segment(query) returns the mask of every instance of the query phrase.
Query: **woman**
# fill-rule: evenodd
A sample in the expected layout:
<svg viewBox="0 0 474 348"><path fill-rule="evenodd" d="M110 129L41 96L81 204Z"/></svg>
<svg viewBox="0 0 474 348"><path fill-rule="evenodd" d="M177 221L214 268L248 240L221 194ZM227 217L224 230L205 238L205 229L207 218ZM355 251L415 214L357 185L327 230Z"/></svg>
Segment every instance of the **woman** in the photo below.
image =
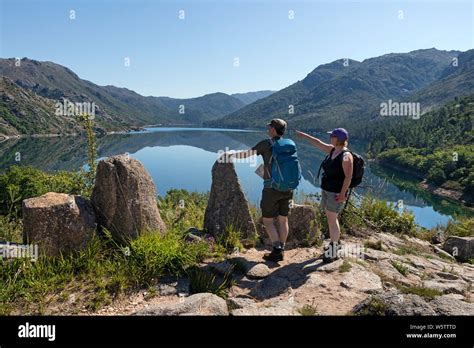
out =
<svg viewBox="0 0 474 348"><path fill-rule="evenodd" d="M323 173L321 183L322 194L321 205L324 208L327 218L331 241L325 250L323 258L323 262L328 263L337 259L337 252L340 248L340 228L338 218L344 207L352 177L353 171L353 157L347 148L348 142L348 132L343 128L337 128L330 132L330 144L325 143L319 139L311 136L303 132L296 131L299 137L307 140L316 147L328 155L322 165Z"/></svg>

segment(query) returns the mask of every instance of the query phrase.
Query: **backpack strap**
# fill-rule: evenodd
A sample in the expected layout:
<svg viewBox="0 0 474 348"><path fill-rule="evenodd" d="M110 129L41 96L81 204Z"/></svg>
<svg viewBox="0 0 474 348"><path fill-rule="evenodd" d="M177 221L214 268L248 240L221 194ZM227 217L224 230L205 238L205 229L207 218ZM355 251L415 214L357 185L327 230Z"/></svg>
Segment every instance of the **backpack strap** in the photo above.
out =
<svg viewBox="0 0 474 348"><path fill-rule="evenodd" d="M319 179L320 174L322 167L323 163L332 156L332 154L335 149L334 147L333 147L330 152L321 163L318 170L317 178Z"/></svg>
<svg viewBox="0 0 474 348"><path fill-rule="evenodd" d="M340 214L341 218L342 216L342 215L344 212L349 202L350 197L352 193L352 188L349 188L349 193L347 199L343 208Z"/></svg>

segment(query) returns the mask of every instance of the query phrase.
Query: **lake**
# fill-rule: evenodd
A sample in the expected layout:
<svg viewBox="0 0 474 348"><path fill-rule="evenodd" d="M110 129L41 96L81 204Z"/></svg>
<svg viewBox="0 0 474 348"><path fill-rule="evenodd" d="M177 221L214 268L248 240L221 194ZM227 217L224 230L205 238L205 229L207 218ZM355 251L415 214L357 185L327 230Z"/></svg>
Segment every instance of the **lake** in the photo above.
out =
<svg viewBox="0 0 474 348"><path fill-rule="evenodd" d="M142 162L153 178L159 195L164 195L169 189L176 188L205 192L210 190L211 182L211 168L217 157L217 153L227 150L239 150L248 149L266 137L266 132L225 129L193 128L148 128L143 132L109 135L97 138L97 150L100 158L126 153ZM355 190L359 195L371 194L378 198L391 202L403 202L404 207L413 212L416 221L419 225L429 228L446 223L454 214L469 215L473 214L455 202L440 198L418 188L416 181L404 174L394 172L368 162L364 182ZM47 171L58 170L78 170L86 164L86 143L84 137L32 138L12 139L0 143L0 170L4 170L14 164L25 166L30 165ZM324 157L320 151L290 133L290 137L297 143L300 161L303 173L303 179L296 193L295 197L302 193L309 194L316 194L320 192L319 183L316 177L319 166ZM262 162L260 155L254 163L235 163L236 170L248 200L258 206L261 195L262 179L253 172ZM350 147L363 155L364 143L351 143Z"/></svg>

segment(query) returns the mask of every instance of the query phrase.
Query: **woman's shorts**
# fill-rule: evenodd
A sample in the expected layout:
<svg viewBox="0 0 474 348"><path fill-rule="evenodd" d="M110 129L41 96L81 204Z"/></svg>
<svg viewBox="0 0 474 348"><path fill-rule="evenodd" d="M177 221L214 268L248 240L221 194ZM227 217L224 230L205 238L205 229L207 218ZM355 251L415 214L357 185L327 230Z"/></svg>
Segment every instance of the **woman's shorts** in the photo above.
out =
<svg viewBox="0 0 474 348"><path fill-rule="evenodd" d="M321 207L331 212L337 213L341 213L344 208L345 204L345 201L340 203L336 202L336 197L337 193L327 191L322 189L321 192L322 196L321 201Z"/></svg>

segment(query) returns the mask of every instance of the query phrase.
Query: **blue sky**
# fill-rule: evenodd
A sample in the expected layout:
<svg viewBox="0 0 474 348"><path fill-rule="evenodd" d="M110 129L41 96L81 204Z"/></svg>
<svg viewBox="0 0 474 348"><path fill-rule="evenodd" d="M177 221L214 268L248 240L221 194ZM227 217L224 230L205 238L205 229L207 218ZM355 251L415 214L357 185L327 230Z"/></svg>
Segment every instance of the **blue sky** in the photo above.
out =
<svg viewBox="0 0 474 348"><path fill-rule="evenodd" d="M112 85L129 88L143 95L166 96L187 98L214 92L234 93L268 89L278 90L302 79L318 65L345 57L360 60L392 52L405 52L422 48L468 50L474 47L473 0L419 1L273 1L206 1L83 0L79 1L57 0L0 0L1 4L0 57L26 57L43 61L51 61L67 66L81 77L100 85ZM179 10L185 10L185 20L179 19ZM70 10L75 11L75 19L70 19ZM294 11L294 19L289 19L289 10ZM131 60L128 68L124 64L127 57ZM235 58L239 59L240 66L234 67ZM404 19L399 19L402 10Z"/></svg>

